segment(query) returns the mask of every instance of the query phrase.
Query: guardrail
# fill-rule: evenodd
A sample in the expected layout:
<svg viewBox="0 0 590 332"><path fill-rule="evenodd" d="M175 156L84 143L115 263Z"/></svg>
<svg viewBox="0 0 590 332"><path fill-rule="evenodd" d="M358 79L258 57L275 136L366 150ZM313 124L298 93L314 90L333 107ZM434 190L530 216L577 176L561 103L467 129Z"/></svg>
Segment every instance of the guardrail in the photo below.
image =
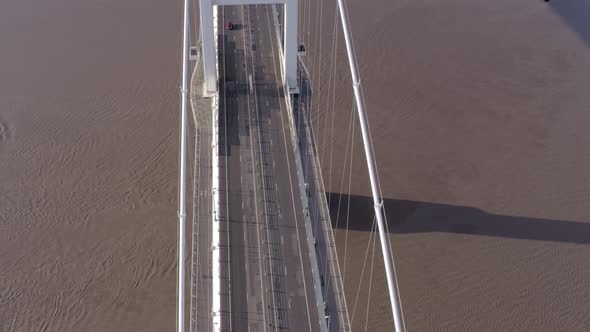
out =
<svg viewBox="0 0 590 332"><path fill-rule="evenodd" d="M220 275L221 271L220 262L220 226L219 213L220 209L219 184L219 153L218 144L219 128L218 124L219 116L219 92L213 97L212 110L212 147L212 193L213 197L212 204L212 270L212 311L213 331L221 331L221 284ZM218 34L218 26L214 23L215 47L215 52L217 58L218 56L219 41ZM218 6L214 6L213 15L213 22L217 22L218 14ZM219 62L216 58L216 65L217 77L219 77Z"/></svg>

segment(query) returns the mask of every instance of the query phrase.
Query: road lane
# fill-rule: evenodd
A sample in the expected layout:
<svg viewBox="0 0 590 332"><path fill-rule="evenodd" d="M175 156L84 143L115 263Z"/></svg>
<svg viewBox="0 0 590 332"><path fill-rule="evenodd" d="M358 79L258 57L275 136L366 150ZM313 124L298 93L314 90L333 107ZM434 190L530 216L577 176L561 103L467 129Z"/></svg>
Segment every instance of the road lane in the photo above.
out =
<svg viewBox="0 0 590 332"><path fill-rule="evenodd" d="M287 111L276 63L279 49L269 19L270 7L265 5L227 6L222 9L218 24L224 27L228 20L236 26L234 30L220 30L223 43L220 47L220 114L221 188L227 188L222 198L223 242L225 262L222 274L225 285L222 289L225 314L223 323L233 331L268 330L318 331L319 327L311 278L309 258L304 241L302 206L298 195L292 195L298 184L294 175L294 158L289 137L284 132L287 128L281 113ZM249 88L250 78L254 84Z"/></svg>

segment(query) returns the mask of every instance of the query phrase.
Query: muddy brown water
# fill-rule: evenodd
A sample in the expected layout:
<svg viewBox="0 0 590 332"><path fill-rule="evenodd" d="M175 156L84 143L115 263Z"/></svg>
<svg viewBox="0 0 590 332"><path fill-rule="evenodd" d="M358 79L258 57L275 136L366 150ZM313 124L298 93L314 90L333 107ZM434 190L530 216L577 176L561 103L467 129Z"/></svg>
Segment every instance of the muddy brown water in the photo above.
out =
<svg viewBox="0 0 590 332"><path fill-rule="evenodd" d="M526 1L352 1L349 7L372 130L408 329L417 331L586 330L590 327L590 284L585 280L590 270L590 165L588 120L590 75L589 8L582 0ZM0 307L0 331L167 331L175 328L177 136L181 2L137 1L7 1L0 4ZM368 182L356 126L348 238L341 209L336 236L354 330L392 331L378 242L373 277L369 291L370 255L360 279L372 221ZM331 108L324 105L332 96L329 84L334 2L324 2L322 25L322 68L313 69L321 110L314 117L322 158L326 185L334 213L348 202L348 168L343 170L351 96L342 38L338 41L334 133L331 129ZM300 9L308 62L319 57L313 46L316 29L306 34L308 1ZM353 311L358 284L364 284Z"/></svg>
<svg viewBox="0 0 590 332"><path fill-rule="evenodd" d="M165 3L158 1L9 1L0 3L0 218L0 331L167 331L175 328L176 227L178 112L181 2Z"/></svg>
<svg viewBox="0 0 590 332"><path fill-rule="evenodd" d="M590 167L588 119L590 75L590 5L584 1L464 1L378 1L349 3L350 16L386 208L397 265L402 300L408 331L524 331L557 330L580 331L590 329L590 284L584 280L590 269ZM360 143L359 128L355 128L348 239L345 234L349 168L344 168L347 142L352 95L343 39L337 40L334 123L332 135L332 109L324 103L333 99L330 76L334 4L323 4L321 70L318 62L315 13L320 13L319 4L311 2L311 19L304 19L303 36L309 50L306 62L315 76L315 87L322 90L319 110L314 117L326 186L331 203L341 268L346 269L345 288L355 331L392 331L379 242L376 246L372 287L369 293L371 245L364 276L361 272L373 218L369 184ZM308 16L309 2L300 9Z"/></svg>

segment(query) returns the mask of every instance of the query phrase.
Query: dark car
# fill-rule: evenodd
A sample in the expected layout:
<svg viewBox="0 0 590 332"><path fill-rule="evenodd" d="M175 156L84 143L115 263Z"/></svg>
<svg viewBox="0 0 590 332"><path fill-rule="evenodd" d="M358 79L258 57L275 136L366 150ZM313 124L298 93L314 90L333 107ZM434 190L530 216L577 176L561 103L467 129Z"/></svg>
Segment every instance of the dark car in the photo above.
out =
<svg viewBox="0 0 590 332"><path fill-rule="evenodd" d="M233 28L233 25L231 21L228 21L226 24L226 29L229 30L233 30L234 26Z"/></svg>

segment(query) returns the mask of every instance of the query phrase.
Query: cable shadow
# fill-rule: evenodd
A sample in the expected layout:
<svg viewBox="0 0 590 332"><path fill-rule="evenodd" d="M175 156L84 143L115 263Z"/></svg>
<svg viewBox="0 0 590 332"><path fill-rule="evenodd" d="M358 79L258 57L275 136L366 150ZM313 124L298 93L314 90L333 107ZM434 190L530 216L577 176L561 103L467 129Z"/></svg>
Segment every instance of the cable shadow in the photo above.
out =
<svg viewBox="0 0 590 332"><path fill-rule="evenodd" d="M590 45L590 1L586 0L553 0L549 1L543 1L543 4L547 5L555 12L584 40L587 45Z"/></svg>
<svg viewBox="0 0 590 332"><path fill-rule="evenodd" d="M590 223L511 216L493 214L471 207L391 199L385 199L384 204L390 232L395 233L416 233L439 232L465 234L522 239L586 244L590 243ZM350 195L350 216L348 229L359 231L370 231L374 214L372 197ZM342 194L339 220L337 221L339 194L327 193L331 218L333 227L337 229L346 229L346 216L348 195Z"/></svg>

